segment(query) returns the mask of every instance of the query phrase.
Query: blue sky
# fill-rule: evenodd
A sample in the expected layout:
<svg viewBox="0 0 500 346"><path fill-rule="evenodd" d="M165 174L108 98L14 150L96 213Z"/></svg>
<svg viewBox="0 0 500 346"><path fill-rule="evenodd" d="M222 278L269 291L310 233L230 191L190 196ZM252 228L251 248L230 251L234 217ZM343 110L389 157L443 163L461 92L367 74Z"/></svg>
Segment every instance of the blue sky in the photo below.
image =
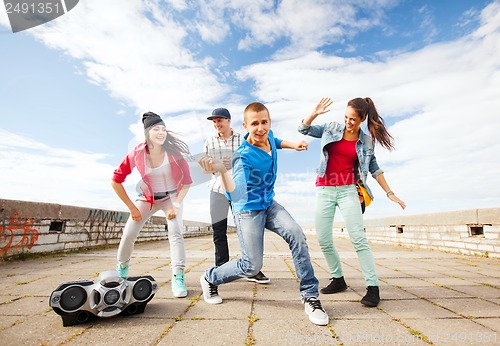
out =
<svg viewBox="0 0 500 346"><path fill-rule="evenodd" d="M423 1L374 0L342 1L316 0L163 1L81 0L75 8L52 22L13 34L5 11L0 9L0 37L2 76L0 88L0 198L50 202L96 208L126 210L110 187L111 174L128 150L142 140L141 114L150 110L162 114L168 126L188 142L192 153L200 153L205 138L213 134L213 129L206 117L214 107L227 107L233 115L233 127L241 132L242 111L247 104L256 100L263 102L270 108L275 135L291 140L307 139L311 144L308 152L281 151L276 198L303 224L313 224L315 169L319 159L319 142L298 134L296 128L321 97L328 96L335 100L331 112L317 119L317 123L342 120L347 100L356 97L371 96L396 141L396 151L389 152L380 147L376 149L377 159L391 187L407 205L405 212L387 199L374 179L368 180L376 198L365 214L370 218L500 206L500 187L495 183L500 164L496 158L500 149L497 133L500 128L500 1L459 0ZM192 188L186 201L185 219L208 221L208 191L205 183ZM137 178L136 174L125 181L127 189L132 196Z"/></svg>

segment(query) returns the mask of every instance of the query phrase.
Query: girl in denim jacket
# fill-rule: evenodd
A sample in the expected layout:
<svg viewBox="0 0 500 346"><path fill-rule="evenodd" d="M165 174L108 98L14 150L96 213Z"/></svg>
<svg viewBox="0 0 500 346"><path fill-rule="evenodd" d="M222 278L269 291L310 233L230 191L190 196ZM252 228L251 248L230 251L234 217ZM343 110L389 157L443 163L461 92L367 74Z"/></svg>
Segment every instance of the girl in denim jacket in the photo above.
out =
<svg viewBox="0 0 500 346"><path fill-rule="evenodd" d="M378 281L373 255L365 235L361 207L356 187L358 183L365 187L369 196L373 199L372 193L365 181L369 172L386 193L388 198L397 203L404 209L406 205L391 190L384 177L383 172L378 165L374 153L374 147L375 141L388 150L393 150L393 139L386 129L383 120L379 115L372 100L368 98L355 98L348 102L343 124L332 122L321 125L311 125L318 115L329 112L328 108L332 103L331 98L323 98L316 106L312 113L303 120L298 130L303 134L321 139L321 146L322 150L320 164L317 170L317 206L315 218L315 226L319 243L328 265L332 276L330 284L319 291L325 294L336 293L346 290L347 286L344 279L339 255L333 243L332 228L336 207L338 206L344 218L350 238L356 250L367 288L367 292L360 302L369 307L376 307L380 300ZM366 134L361 130L360 125L366 120L370 135Z"/></svg>

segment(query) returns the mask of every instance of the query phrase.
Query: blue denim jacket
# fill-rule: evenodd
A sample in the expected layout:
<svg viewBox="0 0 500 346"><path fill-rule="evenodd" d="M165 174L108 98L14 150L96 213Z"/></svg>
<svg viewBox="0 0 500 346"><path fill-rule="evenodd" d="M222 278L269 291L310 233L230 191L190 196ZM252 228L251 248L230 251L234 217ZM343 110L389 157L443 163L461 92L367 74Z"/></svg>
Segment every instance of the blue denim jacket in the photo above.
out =
<svg viewBox="0 0 500 346"><path fill-rule="evenodd" d="M378 165L374 153L373 143L370 136L366 134L361 130L356 145L356 149L358 160L355 170L356 177L366 189L371 198L374 199L373 195L366 182L369 171L374 179L383 172ZM307 125L303 123L299 126L298 131L303 134L317 138L321 138L321 147L322 149L319 166L316 171L321 178L325 175L328 158L328 152L326 148L329 143L340 141L343 137L345 125L335 122L331 122L320 125Z"/></svg>

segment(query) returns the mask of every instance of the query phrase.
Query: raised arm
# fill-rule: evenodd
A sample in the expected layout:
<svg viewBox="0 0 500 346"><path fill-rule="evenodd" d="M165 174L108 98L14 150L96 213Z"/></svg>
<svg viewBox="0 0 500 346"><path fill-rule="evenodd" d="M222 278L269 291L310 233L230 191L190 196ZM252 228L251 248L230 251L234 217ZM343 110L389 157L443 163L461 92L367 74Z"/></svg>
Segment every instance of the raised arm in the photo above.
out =
<svg viewBox="0 0 500 346"><path fill-rule="evenodd" d="M329 98L322 98L316 106L313 111L310 115L303 119L303 123L307 125L311 125L312 123L318 115L324 114L330 111L331 110L327 108L334 102Z"/></svg>
<svg viewBox="0 0 500 346"><path fill-rule="evenodd" d="M319 102L315 107L311 114L303 119L298 128L298 131L302 134L317 138L321 138L323 134L326 124L316 125L311 125L318 115L326 113L330 111L328 108L332 103L331 98L322 98Z"/></svg>

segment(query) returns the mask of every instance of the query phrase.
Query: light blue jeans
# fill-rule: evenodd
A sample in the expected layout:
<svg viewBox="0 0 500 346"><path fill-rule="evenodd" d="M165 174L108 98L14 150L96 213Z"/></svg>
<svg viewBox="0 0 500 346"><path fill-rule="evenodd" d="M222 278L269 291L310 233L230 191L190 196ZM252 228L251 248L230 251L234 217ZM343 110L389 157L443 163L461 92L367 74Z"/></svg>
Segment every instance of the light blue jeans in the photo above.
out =
<svg viewBox="0 0 500 346"><path fill-rule="evenodd" d="M341 263L339 255L334 245L333 241L332 228L337 205L345 221L349 236L357 254L360 266L365 280L366 286L378 286L378 277L372 252L367 240L364 229L363 220L359 199L355 185L346 185L344 186L321 186L317 187L317 203L315 219L315 226L319 244L327 262L331 274L333 278L339 278L343 276Z"/></svg>
<svg viewBox="0 0 500 346"><path fill-rule="evenodd" d="M234 218L240 245L241 257L230 261L220 266L215 266L206 271L206 277L209 282L216 285L227 283L238 279L255 275L259 272L263 265L264 233L265 228L272 231L282 237L288 244L291 251L295 267L296 274L300 282L300 294L302 298L313 297L318 297L318 281L314 274L314 270L311 262L306 238L302 229L281 205L274 201L266 210L258 210L234 212Z"/></svg>

